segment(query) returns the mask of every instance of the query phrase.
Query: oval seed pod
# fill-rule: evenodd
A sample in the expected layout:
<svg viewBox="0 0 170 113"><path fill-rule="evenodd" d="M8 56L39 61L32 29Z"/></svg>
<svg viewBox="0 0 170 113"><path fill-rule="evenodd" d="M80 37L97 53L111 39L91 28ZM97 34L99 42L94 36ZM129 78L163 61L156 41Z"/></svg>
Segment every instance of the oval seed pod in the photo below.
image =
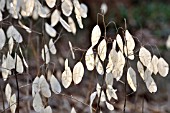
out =
<svg viewBox="0 0 170 113"><path fill-rule="evenodd" d="M55 29L46 22L45 25L45 30L49 36L53 37L57 37L56 36L57 33Z"/></svg>
<svg viewBox="0 0 170 113"><path fill-rule="evenodd" d="M169 71L169 66L167 62L162 58L159 58L157 66L158 66L158 71L160 75L164 77L167 76L167 75Z"/></svg>
<svg viewBox="0 0 170 113"><path fill-rule="evenodd" d="M10 84L8 83L5 88L5 93L6 99L9 105L10 102L11 94L12 94L12 90Z"/></svg>
<svg viewBox="0 0 170 113"><path fill-rule="evenodd" d="M80 62L79 62L74 66L73 71L73 80L75 84L76 84L80 83L83 77L84 73L84 67L82 63Z"/></svg>
<svg viewBox="0 0 170 113"><path fill-rule="evenodd" d="M0 51L4 46L6 41L6 37L4 32L2 28L0 28L0 38L1 36L0 41Z"/></svg>
<svg viewBox="0 0 170 113"><path fill-rule="evenodd" d="M59 94L61 91L61 87L59 82L55 76L53 74L50 79L50 83L52 91L56 94Z"/></svg>
<svg viewBox="0 0 170 113"><path fill-rule="evenodd" d="M60 17L60 20L59 20L62 26L69 32L71 32L71 29L67 22Z"/></svg>
<svg viewBox="0 0 170 113"><path fill-rule="evenodd" d="M60 18L60 11L57 9L55 9L51 15L51 26L53 27L59 22Z"/></svg>
<svg viewBox="0 0 170 113"><path fill-rule="evenodd" d="M44 107L42 101L40 94L37 92L34 97L33 102L33 107L36 112L40 112Z"/></svg>
<svg viewBox="0 0 170 113"><path fill-rule="evenodd" d="M118 33L117 35L116 37L116 41L122 53L123 53L123 42L121 37Z"/></svg>
<svg viewBox="0 0 170 113"><path fill-rule="evenodd" d="M49 49L52 54L56 54L57 50L56 50L52 37L49 42Z"/></svg>
<svg viewBox="0 0 170 113"><path fill-rule="evenodd" d="M86 66L89 71L92 71L94 69L95 65L94 54L91 46L87 51L85 55L85 60Z"/></svg>
<svg viewBox="0 0 170 113"><path fill-rule="evenodd" d="M70 27L73 34L75 35L76 33L76 26L72 18L70 17L68 17L68 23Z"/></svg>
<svg viewBox="0 0 170 113"><path fill-rule="evenodd" d="M113 105L109 103L107 101L105 102L107 107L110 111L114 110L114 109Z"/></svg>
<svg viewBox="0 0 170 113"><path fill-rule="evenodd" d="M21 58L17 55L15 56L17 57L16 60L17 60L16 63L16 71L19 73L23 73L24 70L23 65Z"/></svg>
<svg viewBox="0 0 170 113"><path fill-rule="evenodd" d="M107 47L106 41L107 40L103 39L98 46L98 54L101 60L104 61L106 57Z"/></svg>
<svg viewBox="0 0 170 113"><path fill-rule="evenodd" d="M46 80L44 76L45 75L41 75L39 79L39 83L40 89L42 95L48 98L51 97L51 90L49 89L49 85Z"/></svg>
<svg viewBox="0 0 170 113"><path fill-rule="evenodd" d="M41 111L41 113L52 113L52 110L50 106L47 106L46 108Z"/></svg>
<svg viewBox="0 0 170 113"><path fill-rule="evenodd" d="M94 47L98 42L101 36L101 31L99 26L97 24L93 29L91 35L91 39L92 47Z"/></svg>
<svg viewBox="0 0 170 113"><path fill-rule="evenodd" d="M71 15L73 9L73 5L71 1L72 0L63 0L63 2L61 4L61 9L64 15L68 17L69 16Z"/></svg>
<svg viewBox="0 0 170 113"><path fill-rule="evenodd" d="M127 81L132 90L135 92L137 88L136 75L135 70L134 72L133 68L129 67L128 69L127 76Z"/></svg>
<svg viewBox="0 0 170 113"><path fill-rule="evenodd" d="M16 99L16 95L14 94L13 94L10 99L10 102L9 102L11 113L15 113L17 106L17 104L15 103L17 103Z"/></svg>
<svg viewBox="0 0 170 113"><path fill-rule="evenodd" d="M53 8L55 6L56 0L45 0L47 4L50 8Z"/></svg>
<svg viewBox="0 0 170 113"><path fill-rule="evenodd" d="M75 108L73 106L70 113L76 113Z"/></svg>
<svg viewBox="0 0 170 113"><path fill-rule="evenodd" d="M139 58L143 65L147 67L148 63L151 62L151 54L147 49L142 46L139 51Z"/></svg>

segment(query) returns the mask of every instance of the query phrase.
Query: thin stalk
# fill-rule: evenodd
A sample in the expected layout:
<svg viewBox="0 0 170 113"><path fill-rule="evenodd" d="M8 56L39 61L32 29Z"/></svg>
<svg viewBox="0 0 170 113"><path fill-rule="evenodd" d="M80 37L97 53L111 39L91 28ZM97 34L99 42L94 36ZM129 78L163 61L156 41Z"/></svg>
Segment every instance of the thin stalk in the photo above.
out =
<svg viewBox="0 0 170 113"><path fill-rule="evenodd" d="M19 91L20 91L19 88L18 78L16 70L15 70L14 69L14 73L17 87L17 96L18 94L17 101L17 110L16 108L17 113L19 113L19 96L20 98ZM15 69L16 69L17 65L17 55L16 58Z"/></svg>
<svg viewBox="0 0 170 113"><path fill-rule="evenodd" d="M127 88L126 90L127 84L127 77L125 73L125 77L124 75L125 79L125 83L124 92L125 90L124 98L125 96L124 102L123 113L125 113L126 109L126 107L127 95L126 96L127 92ZM127 56L125 57L125 61L126 65L125 63L126 67L125 66L126 70L127 73L128 67L128 49L126 49ZM127 46L127 42L125 38L125 34L124 37L126 48ZM125 21L125 30L127 27L126 22L126 18Z"/></svg>
<svg viewBox="0 0 170 113"><path fill-rule="evenodd" d="M106 61L105 59L103 63L100 58L99 56L99 59L102 63L102 65L104 69L104 74L103 75L101 88L98 100L97 105L96 113L98 113L100 109L100 100L102 92L104 85L104 83L106 75Z"/></svg>
<svg viewBox="0 0 170 113"><path fill-rule="evenodd" d="M73 96L71 95L72 96L68 95L67 95L63 93L61 93L57 94L63 96L72 100L74 100L86 106L90 107L90 105L81 101L77 99ZM96 111L96 109L92 107L92 110L95 111Z"/></svg>
<svg viewBox="0 0 170 113"><path fill-rule="evenodd" d="M126 104L127 98L126 99L127 89L126 91L127 83L127 79L125 75L125 85L124 92L125 90L124 98L125 96L124 102L123 113L125 113Z"/></svg>
<svg viewBox="0 0 170 113"><path fill-rule="evenodd" d="M16 54L15 58L16 56L15 63L15 67L14 74L16 82L17 88L17 96L18 94L17 101L17 105L16 112L19 113L19 102L20 104L19 99L20 95L19 94L20 90L19 89L19 85L17 73L16 69L17 65L17 52L19 44L18 42L17 45L17 46L15 50L15 56Z"/></svg>
<svg viewBox="0 0 170 113"><path fill-rule="evenodd" d="M143 97L142 104L142 113L144 113L144 99Z"/></svg>
<svg viewBox="0 0 170 113"><path fill-rule="evenodd" d="M4 96L2 87L0 85L2 97L2 101L3 109L4 113L6 113L5 106L4 98L6 98Z"/></svg>

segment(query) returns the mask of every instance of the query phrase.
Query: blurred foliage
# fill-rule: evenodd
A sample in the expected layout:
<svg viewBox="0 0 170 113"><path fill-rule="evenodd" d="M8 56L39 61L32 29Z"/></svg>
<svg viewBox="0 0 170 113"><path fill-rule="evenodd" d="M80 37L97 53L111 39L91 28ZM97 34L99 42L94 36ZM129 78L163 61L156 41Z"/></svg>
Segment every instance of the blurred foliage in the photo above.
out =
<svg viewBox="0 0 170 113"><path fill-rule="evenodd" d="M107 3L108 7L108 11L105 16L105 18L106 22L113 21L115 21L118 26L120 26L124 27L124 18L128 19L127 20L127 24L130 30L131 29L133 28L133 32L136 32L136 30L146 28L153 32L152 33L158 37L164 38L168 38L167 37L170 32L170 8L169 6L170 2L168 1L162 1L158 0L154 1L150 1L128 0L127 1L123 0L106 0L105 2ZM86 1L86 2L89 7L90 19L90 21L94 21L91 23L96 23L96 13L100 13L100 4L104 2L100 0L98 1L100 2L90 1ZM96 12L95 13L91 13L94 12Z"/></svg>
<svg viewBox="0 0 170 113"><path fill-rule="evenodd" d="M142 23L146 25L147 21L154 23L156 22L157 23L164 22L164 23L168 22L168 21L170 18L170 8L168 4L160 3L153 3L155 2L148 4L140 4L139 6L135 6L132 11L133 15L135 19L138 23Z"/></svg>
<svg viewBox="0 0 170 113"><path fill-rule="evenodd" d="M141 26L146 27L152 30L155 30L154 34L159 35L157 36L167 35L167 34L170 30L168 27L169 22L170 18L170 8L168 4L162 3L152 2L154 3L142 4L138 5L140 6L134 6L132 10L132 17L133 15L135 22L136 20L136 25L143 25Z"/></svg>

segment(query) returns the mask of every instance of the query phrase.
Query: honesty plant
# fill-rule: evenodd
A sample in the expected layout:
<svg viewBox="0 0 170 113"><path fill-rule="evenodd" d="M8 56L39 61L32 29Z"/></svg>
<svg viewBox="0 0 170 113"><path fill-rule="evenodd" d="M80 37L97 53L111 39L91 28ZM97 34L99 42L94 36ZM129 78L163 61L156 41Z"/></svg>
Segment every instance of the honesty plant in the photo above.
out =
<svg viewBox="0 0 170 113"><path fill-rule="evenodd" d="M87 51L85 57L85 62L88 70L90 71L94 70L94 67L96 67L97 73L105 77L102 78L105 79L105 83L103 81L101 87L99 83L97 83L96 87L96 91L91 94L90 99L90 106L92 106L93 101L97 94L99 102L105 102L108 109L113 110L114 108L109 102L111 98L118 99L116 93L117 89L113 89L113 81L114 77L118 82L121 78L125 67L126 65L127 71L126 80L129 85L134 92L136 91L137 87L136 75L137 75L132 66L128 63L130 59L131 60L134 60L135 56L135 43L134 39L127 29L123 32L124 36L122 38L118 33L115 40L114 38L112 41L112 48L109 53L108 57L106 57L107 49L107 45L109 42L106 36L101 36L101 32L100 28L97 24L93 29L91 35L91 46ZM142 44L139 50L138 60L136 64L138 71L140 75L146 84L147 87L150 93L155 92L157 91L157 87L155 82L151 75L152 75L152 73L156 75L158 72L161 76L166 77L169 71L169 66L167 62L161 57L159 58L155 55L152 56L149 50L147 50ZM97 51L93 51L94 47L97 43L98 44ZM106 84L108 88L104 89L103 88L103 84ZM99 42L99 38L103 38L101 42ZM106 61L108 62L106 65ZM107 95L107 100L106 98ZM92 108L91 111L92 113Z"/></svg>
<svg viewBox="0 0 170 113"><path fill-rule="evenodd" d="M122 78L124 71L127 72L124 76L126 77L127 82L134 92L138 89L136 76L139 74L146 84L146 85L150 93L157 91L157 87L151 74L159 74L164 77L168 74L169 70L169 66L167 62L161 57L158 58L157 56L152 54L144 45L140 45L140 48L136 48L137 40L135 43L135 39L130 33L126 27L122 32L123 36L117 33L114 39L110 40L107 36L106 31L106 24L104 21L104 15L108 10L106 4L102 4L101 9L103 19L104 31L104 36L101 35L102 31L98 24L93 27L91 34L91 45L85 52L84 56L85 60L85 64L83 64L82 59L76 62L73 68L69 66L69 62L68 58L65 58L64 66L64 70L61 75L61 83L54 74L54 73L47 67L51 65L51 56L57 54L57 50L55 44L59 39L61 37L61 33L58 33L54 27L60 23L65 30L74 34L76 34L76 26L74 21L71 16L74 9L74 14L79 27L79 28L83 29L82 19L87 17L88 8L85 4L81 3L77 0L61 0L61 5L57 5L57 0L47 0L43 1L35 0L0 0L0 22L2 25L5 24L5 20L9 18L12 20L13 18L19 23L16 25L25 30L28 34L33 33L41 34L45 41L45 33L48 34L48 39L43 44L43 48L41 48L41 56L44 64L42 64L50 73L46 72L42 74L38 73L31 84L32 97L33 99L32 104L33 108L36 112L47 113L52 113L52 108L49 104L47 100L54 94L59 94L63 93L61 84L62 84L65 89L69 88L72 82L76 85L80 83L83 79L86 68L90 71L96 70L100 77L102 75L102 81L96 84L95 90L91 93L90 98L90 103L85 105L89 106L89 111L102 112L100 109L100 103L104 102L109 110L114 110L114 107L110 99L118 100L118 97L116 93L117 89L113 89L113 80L116 79L117 83ZM17 29L17 27L12 23L8 25L6 32L4 28L0 28L0 51L2 51L1 70L2 77L5 83L5 96L7 104L10 109L12 113L19 112L20 91L17 74L24 74L25 70L28 70L29 66L26 61L25 56L22 45L25 40ZM26 25L23 20L28 17L36 20L40 17L43 18L42 27L42 34L36 31ZM16 80L17 88L17 93L15 93L11 86L13 86L7 81L10 79L9 74L10 76L14 75ZM74 53L75 48L73 47L71 41L68 42L73 60L77 58ZM137 59L136 66L138 71L135 71L133 66L130 65L129 61L135 60L133 59ZM97 108L93 108L93 102L96 98L98 99ZM4 18L3 15L4 10L5 11L10 14ZM71 113L76 113L76 109L72 106ZM112 44L111 50L108 49L108 44ZM50 23L46 22L46 18L50 18ZM68 21L64 20L66 17ZM74 98L70 95L71 99ZM44 5L45 2L47 6ZM134 50L138 50L137 52Z"/></svg>

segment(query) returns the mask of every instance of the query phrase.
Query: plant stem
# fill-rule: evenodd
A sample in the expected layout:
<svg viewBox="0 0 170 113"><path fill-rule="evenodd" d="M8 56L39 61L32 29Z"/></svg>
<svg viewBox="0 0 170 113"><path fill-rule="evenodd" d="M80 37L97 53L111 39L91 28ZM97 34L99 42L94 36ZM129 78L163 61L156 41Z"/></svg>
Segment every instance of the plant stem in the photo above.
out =
<svg viewBox="0 0 170 113"><path fill-rule="evenodd" d="M100 93L97 104L96 113L98 113L100 109L100 100L103 88L106 75L106 61L105 59L103 63L102 61L99 56L99 61L101 62L104 69L104 74L103 75L101 88Z"/></svg>
<svg viewBox="0 0 170 113"><path fill-rule="evenodd" d="M2 97L3 109L4 113L6 113L5 106L4 98L6 98L4 96L2 87L0 85Z"/></svg>
<svg viewBox="0 0 170 113"><path fill-rule="evenodd" d="M19 92L20 91L19 88L18 79L16 70L17 64L17 54L15 53L16 54L15 65L14 75L15 77L17 88L17 93L18 97L17 98L17 108L16 109L17 113L19 113L19 95L20 97ZM17 47L15 51L17 51L18 45L17 46Z"/></svg>

